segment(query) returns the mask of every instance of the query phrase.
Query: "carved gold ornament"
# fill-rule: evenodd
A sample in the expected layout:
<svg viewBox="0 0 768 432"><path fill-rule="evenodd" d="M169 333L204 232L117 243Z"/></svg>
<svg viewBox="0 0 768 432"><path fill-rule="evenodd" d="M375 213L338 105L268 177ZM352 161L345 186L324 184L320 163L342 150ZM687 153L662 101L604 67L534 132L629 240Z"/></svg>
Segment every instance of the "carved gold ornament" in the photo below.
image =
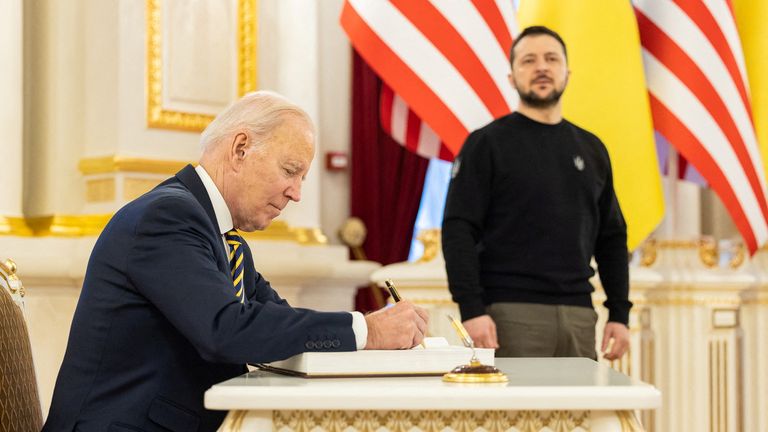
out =
<svg viewBox="0 0 768 432"><path fill-rule="evenodd" d="M5 280L11 294L19 293L20 297L24 297L26 293L23 285L16 274L17 266L15 262L9 258L0 263L0 277Z"/></svg>
<svg viewBox="0 0 768 432"><path fill-rule="evenodd" d="M658 252L658 247L656 239L648 239L642 244L640 252L640 265L644 267L651 267L655 262L657 258Z"/></svg>
<svg viewBox="0 0 768 432"><path fill-rule="evenodd" d="M702 239L699 243L698 250L699 248L699 256L702 263L708 268L713 268L718 265L719 258L719 254L717 242L712 239Z"/></svg>
<svg viewBox="0 0 768 432"><path fill-rule="evenodd" d="M273 430L277 432L318 432L322 431L335 432L439 432L447 429L456 432L475 432L479 431L496 432L527 432L550 431L566 432L590 430L589 411L440 411L436 410L420 411L344 411L340 410L320 411L298 410L294 411L273 411ZM628 416L618 413L620 421ZM631 428L624 430L633 431L642 429Z"/></svg>
<svg viewBox="0 0 768 432"><path fill-rule="evenodd" d="M424 245L424 252L417 262L423 263L432 261L437 255L441 246L441 229L424 229L419 232L417 239Z"/></svg>
<svg viewBox="0 0 768 432"><path fill-rule="evenodd" d="M356 248L361 247L365 240L367 235L367 230L365 225L361 219L356 217L350 217L343 223L339 229L339 238L344 244L351 248Z"/></svg>

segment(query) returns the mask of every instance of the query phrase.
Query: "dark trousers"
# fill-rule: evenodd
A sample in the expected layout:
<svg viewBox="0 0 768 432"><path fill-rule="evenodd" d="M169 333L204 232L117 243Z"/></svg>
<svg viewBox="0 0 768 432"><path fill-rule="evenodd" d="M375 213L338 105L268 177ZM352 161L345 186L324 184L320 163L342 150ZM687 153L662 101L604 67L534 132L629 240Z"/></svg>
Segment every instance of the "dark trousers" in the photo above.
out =
<svg viewBox="0 0 768 432"><path fill-rule="evenodd" d="M580 306L552 305L525 303L494 303L487 307L487 311L494 321L497 327L498 340L500 347L496 352L496 357L585 357L597 360L597 355L595 348L595 328L597 321L597 314L594 309Z"/></svg>

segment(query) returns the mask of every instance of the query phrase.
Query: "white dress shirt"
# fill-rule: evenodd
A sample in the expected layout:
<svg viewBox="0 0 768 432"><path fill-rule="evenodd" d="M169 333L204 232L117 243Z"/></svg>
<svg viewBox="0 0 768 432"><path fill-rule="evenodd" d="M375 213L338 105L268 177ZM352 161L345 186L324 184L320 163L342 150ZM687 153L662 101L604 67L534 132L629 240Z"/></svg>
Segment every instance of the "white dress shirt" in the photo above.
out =
<svg viewBox="0 0 768 432"><path fill-rule="evenodd" d="M195 169L203 184L206 190L214 210L225 251L229 250L224 234L234 228L231 214L223 197L213 181L202 165L198 165ZM355 337L358 350L364 349L367 341L367 335L368 331L364 316L359 312L350 312L353 318L352 327Z"/></svg>

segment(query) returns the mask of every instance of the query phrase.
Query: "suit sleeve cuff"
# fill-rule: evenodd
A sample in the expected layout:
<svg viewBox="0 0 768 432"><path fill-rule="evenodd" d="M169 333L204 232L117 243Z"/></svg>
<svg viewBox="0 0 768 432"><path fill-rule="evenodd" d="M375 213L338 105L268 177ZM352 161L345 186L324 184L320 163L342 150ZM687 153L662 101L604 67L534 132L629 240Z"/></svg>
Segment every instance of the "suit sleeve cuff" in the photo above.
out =
<svg viewBox="0 0 768 432"><path fill-rule="evenodd" d="M362 313L358 312L351 312L352 316L352 329L355 335L356 343L357 350L361 350L365 348L367 341L367 337L368 331L367 324L364 317Z"/></svg>

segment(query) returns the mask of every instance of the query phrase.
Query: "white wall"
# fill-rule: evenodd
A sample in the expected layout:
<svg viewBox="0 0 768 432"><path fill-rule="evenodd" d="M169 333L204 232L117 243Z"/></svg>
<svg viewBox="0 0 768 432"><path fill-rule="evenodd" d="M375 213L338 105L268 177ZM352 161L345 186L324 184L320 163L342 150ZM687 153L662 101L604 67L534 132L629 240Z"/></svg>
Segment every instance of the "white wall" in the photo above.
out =
<svg viewBox="0 0 768 432"><path fill-rule="evenodd" d="M20 216L22 212L22 115L23 108L22 89L23 82L22 77L23 62L22 51L22 0L2 0L0 4L0 93L0 149L3 161L0 171L0 183L3 187L0 203L0 216Z"/></svg>
<svg viewBox="0 0 768 432"><path fill-rule="evenodd" d="M316 169L322 171L320 182L321 216L321 228L331 242L339 242L336 232L350 213L350 171L330 172L324 169L325 153L329 151L344 152L351 158L351 58L351 47L347 38L339 24L339 18L344 0L323 0L323 6L318 11L319 24L318 37L321 55L319 68L320 104L319 112L320 144L317 156Z"/></svg>

